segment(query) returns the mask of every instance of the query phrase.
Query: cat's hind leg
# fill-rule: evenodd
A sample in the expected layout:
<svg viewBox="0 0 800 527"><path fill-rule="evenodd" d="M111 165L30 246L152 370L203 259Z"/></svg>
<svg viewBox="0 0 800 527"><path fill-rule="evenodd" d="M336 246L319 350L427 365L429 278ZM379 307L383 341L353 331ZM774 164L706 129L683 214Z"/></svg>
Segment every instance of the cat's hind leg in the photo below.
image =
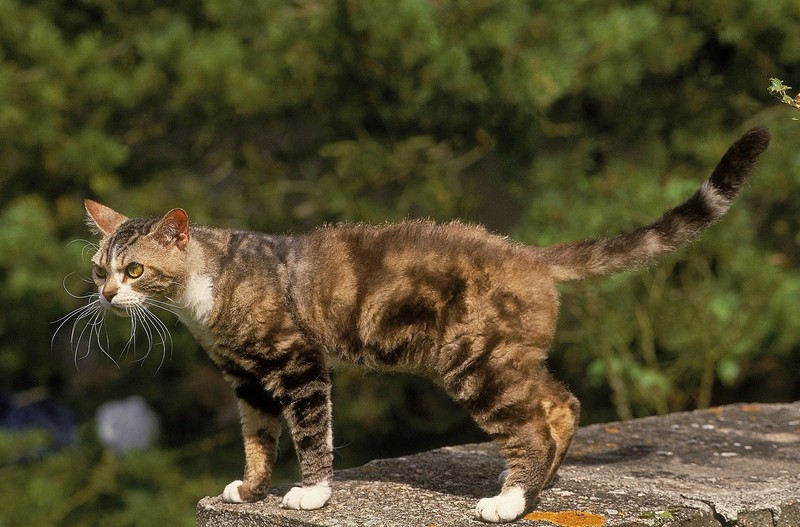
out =
<svg viewBox="0 0 800 527"><path fill-rule="evenodd" d="M480 520L496 523L516 520L532 507L540 491L553 476L564 457L577 425L578 402L575 398L549 374L542 358L544 354L522 344L505 342L497 335L462 340L442 351L447 358L443 365L445 387L452 396L469 410L476 421L498 445L507 465L507 475L498 496L481 499L476 506L476 515Z"/></svg>
<svg viewBox="0 0 800 527"><path fill-rule="evenodd" d="M536 383L530 385L527 402L513 402L499 410L476 416L498 444L507 464L507 468L500 495L480 500L476 507L476 514L480 520L496 523L512 521L523 515L533 504L541 489L551 482L565 457L578 423L579 402L561 383L552 379L548 373L541 371ZM522 387L516 386L513 391L520 393Z"/></svg>
<svg viewBox="0 0 800 527"><path fill-rule="evenodd" d="M551 378L550 382L552 386L548 397L540 401L552 437L555 443L556 451L545 486L552 485L558 470L566 455L579 423L580 404L577 398L569 392L563 384Z"/></svg>
<svg viewBox="0 0 800 527"><path fill-rule="evenodd" d="M476 516L481 520L494 523L510 522L519 518L527 511L546 482L556 454L556 446L543 415L539 415L525 423L516 422L518 417L511 419L510 426L503 431L497 430L506 427L501 423L495 423L491 428L497 429L489 435L497 442L508 467L501 491L497 496L480 499L476 507ZM520 410L516 416L525 415Z"/></svg>

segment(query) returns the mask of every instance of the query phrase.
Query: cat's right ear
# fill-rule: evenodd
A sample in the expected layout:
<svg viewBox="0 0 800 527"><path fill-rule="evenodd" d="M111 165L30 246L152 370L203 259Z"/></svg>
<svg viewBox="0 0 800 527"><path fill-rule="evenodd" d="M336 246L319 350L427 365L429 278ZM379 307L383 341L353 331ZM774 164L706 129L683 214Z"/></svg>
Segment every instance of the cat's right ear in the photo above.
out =
<svg viewBox="0 0 800 527"><path fill-rule="evenodd" d="M166 247L172 246L177 247L180 251L184 250L190 238L189 227L189 221L187 213L183 209L178 208L170 210L155 227L152 233L161 244Z"/></svg>
<svg viewBox="0 0 800 527"><path fill-rule="evenodd" d="M84 204L87 214L86 222L90 229L96 234L108 235L116 231L118 227L128 219L127 217L106 206L92 200L86 199Z"/></svg>

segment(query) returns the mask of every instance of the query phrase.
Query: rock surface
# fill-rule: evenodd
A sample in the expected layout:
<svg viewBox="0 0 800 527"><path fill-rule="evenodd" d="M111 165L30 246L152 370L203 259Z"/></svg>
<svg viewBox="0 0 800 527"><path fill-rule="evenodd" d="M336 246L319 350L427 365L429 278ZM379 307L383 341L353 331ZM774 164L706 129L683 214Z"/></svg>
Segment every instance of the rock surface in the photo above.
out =
<svg viewBox="0 0 800 527"><path fill-rule="evenodd" d="M531 527L556 525L579 526L800 527L800 401L792 404L758 404L736 405L580 428L554 486L543 491L534 512L517 524ZM498 492L497 476L505 467L494 445L486 443L444 448L406 457L373 461L363 466L335 472L333 497L329 505L315 512L280 510L280 497L289 487L276 488L270 497L255 504L225 504L217 497L207 497L199 502L197 510L198 527L259 526L293 527L314 526L459 527L484 524L472 518L476 500Z"/></svg>

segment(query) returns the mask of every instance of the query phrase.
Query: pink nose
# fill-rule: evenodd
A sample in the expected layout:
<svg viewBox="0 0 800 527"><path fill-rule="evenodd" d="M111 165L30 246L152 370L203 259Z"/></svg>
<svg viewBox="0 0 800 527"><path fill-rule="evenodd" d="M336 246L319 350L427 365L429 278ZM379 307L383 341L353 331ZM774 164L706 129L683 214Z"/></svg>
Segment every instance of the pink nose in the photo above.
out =
<svg viewBox="0 0 800 527"><path fill-rule="evenodd" d="M117 290L113 288L104 288L102 292L103 297L110 303L117 293Z"/></svg>

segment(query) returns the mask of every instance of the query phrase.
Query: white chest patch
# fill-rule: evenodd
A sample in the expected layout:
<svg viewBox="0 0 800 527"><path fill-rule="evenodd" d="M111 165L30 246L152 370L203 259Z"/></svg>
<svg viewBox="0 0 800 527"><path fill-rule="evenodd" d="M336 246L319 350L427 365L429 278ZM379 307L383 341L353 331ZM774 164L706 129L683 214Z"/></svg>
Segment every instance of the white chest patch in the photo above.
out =
<svg viewBox="0 0 800 527"><path fill-rule="evenodd" d="M196 322L205 323L214 306L214 298L211 278L207 275L200 274L191 276L188 282L180 304Z"/></svg>
<svg viewBox="0 0 800 527"><path fill-rule="evenodd" d="M189 280L185 291L179 303L180 307L176 310L182 322L198 342L210 354L215 348L214 340L210 334L206 322L214 307L214 298L211 278L206 275L193 275Z"/></svg>

